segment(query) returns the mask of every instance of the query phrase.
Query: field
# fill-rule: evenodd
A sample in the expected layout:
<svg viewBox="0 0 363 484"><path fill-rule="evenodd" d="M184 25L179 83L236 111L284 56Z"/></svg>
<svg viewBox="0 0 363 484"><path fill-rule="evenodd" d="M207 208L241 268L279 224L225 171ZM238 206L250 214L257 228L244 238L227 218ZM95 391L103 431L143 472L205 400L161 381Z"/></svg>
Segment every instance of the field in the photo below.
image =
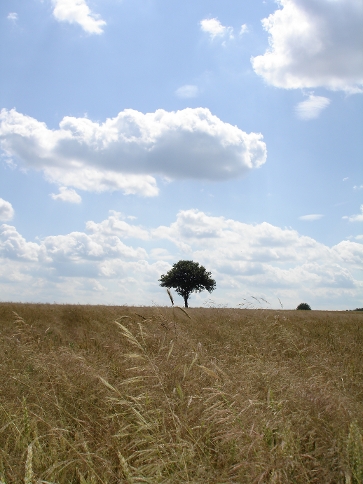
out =
<svg viewBox="0 0 363 484"><path fill-rule="evenodd" d="M21 304L0 302L0 483L106 484L117 483L334 483L357 484L363 482L363 312L286 311L208 308L185 310L181 308Z"/></svg>

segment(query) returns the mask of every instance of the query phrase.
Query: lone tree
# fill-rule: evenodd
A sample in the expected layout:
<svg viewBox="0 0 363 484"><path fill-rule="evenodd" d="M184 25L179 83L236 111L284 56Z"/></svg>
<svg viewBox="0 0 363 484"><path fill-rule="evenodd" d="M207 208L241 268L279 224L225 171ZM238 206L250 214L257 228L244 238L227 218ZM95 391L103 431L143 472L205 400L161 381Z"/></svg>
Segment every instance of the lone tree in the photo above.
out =
<svg viewBox="0 0 363 484"><path fill-rule="evenodd" d="M183 297L186 309L188 306L188 300L192 292L199 292L206 290L210 293L216 288L216 282L211 277L211 273L206 271L205 267L201 266L197 262L184 260L180 260L179 262L175 263L170 271L159 279L161 287L174 288L179 295Z"/></svg>
<svg viewBox="0 0 363 484"><path fill-rule="evenodd" d="M309 304L305 303L300 303L297 307L296 309L299 310L311 310L311 308Z"/></svg>

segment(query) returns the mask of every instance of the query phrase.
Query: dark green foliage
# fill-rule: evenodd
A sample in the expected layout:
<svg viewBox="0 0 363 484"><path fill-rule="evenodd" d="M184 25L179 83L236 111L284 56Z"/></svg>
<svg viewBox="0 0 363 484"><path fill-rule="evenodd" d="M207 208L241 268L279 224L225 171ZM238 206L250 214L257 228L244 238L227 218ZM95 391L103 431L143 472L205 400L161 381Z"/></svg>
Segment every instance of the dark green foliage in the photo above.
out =
<svg viewBox="0 0 363 484"><path fill-rule="evenodd" d="M297 307L296 309L299 310L311 310L311 308L309 304L305 303L300 303Z"/></svg>
<svg viewBox="0 0 363 484"><path fill-rule="evenodd" d="M192 292L199 292L206 290L211 293L216 288L216 282L211 277L211 273L206 271L204 267L199 265L199 263L192 261L181 260L173 265L172 269L166 274L161 276L160 280L160 286L170 288L174 288L179 295L183 297L185 305L185 307L188 307L188 300Z"/></svg>

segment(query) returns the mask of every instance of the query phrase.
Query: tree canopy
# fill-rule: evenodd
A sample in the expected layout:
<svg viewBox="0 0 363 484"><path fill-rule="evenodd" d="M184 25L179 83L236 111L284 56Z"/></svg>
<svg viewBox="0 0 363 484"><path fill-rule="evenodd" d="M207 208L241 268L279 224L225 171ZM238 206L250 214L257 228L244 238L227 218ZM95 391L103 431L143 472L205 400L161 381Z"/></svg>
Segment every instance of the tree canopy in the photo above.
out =
<svg viewBox="0 0 363 484"><path fill-rule="evenodd" d="M161 287L172 288L184 299L185 307L188 307L188 300L192 292L200 292L206 289L210 294L216 287L216 282L211 277L211 272L207 272L204 266L199 265L197 262L184 260L180 260L179 262L175 263L170 271L159 279Z"/></svg>
<svg viewBox="0 0 363 484"><path fill-rule="evenodd" d="M311 308L309 304L305 303L300 303L297 307L296 309L299 310L311 310Z"/></svg>

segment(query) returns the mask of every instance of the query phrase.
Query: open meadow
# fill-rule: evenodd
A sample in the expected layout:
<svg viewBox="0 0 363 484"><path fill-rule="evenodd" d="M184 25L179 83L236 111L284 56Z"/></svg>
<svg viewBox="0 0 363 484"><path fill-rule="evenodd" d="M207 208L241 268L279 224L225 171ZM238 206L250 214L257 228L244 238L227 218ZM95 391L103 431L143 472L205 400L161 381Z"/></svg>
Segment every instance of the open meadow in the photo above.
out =
<svg viewBox="0 0 363 484"><path fill-rule="evenodd" d="M0 303L0 483L104 484L125 483L331 483L358 484L363 482L363 312L287 311L209 308L181 308Z"/></svg>

